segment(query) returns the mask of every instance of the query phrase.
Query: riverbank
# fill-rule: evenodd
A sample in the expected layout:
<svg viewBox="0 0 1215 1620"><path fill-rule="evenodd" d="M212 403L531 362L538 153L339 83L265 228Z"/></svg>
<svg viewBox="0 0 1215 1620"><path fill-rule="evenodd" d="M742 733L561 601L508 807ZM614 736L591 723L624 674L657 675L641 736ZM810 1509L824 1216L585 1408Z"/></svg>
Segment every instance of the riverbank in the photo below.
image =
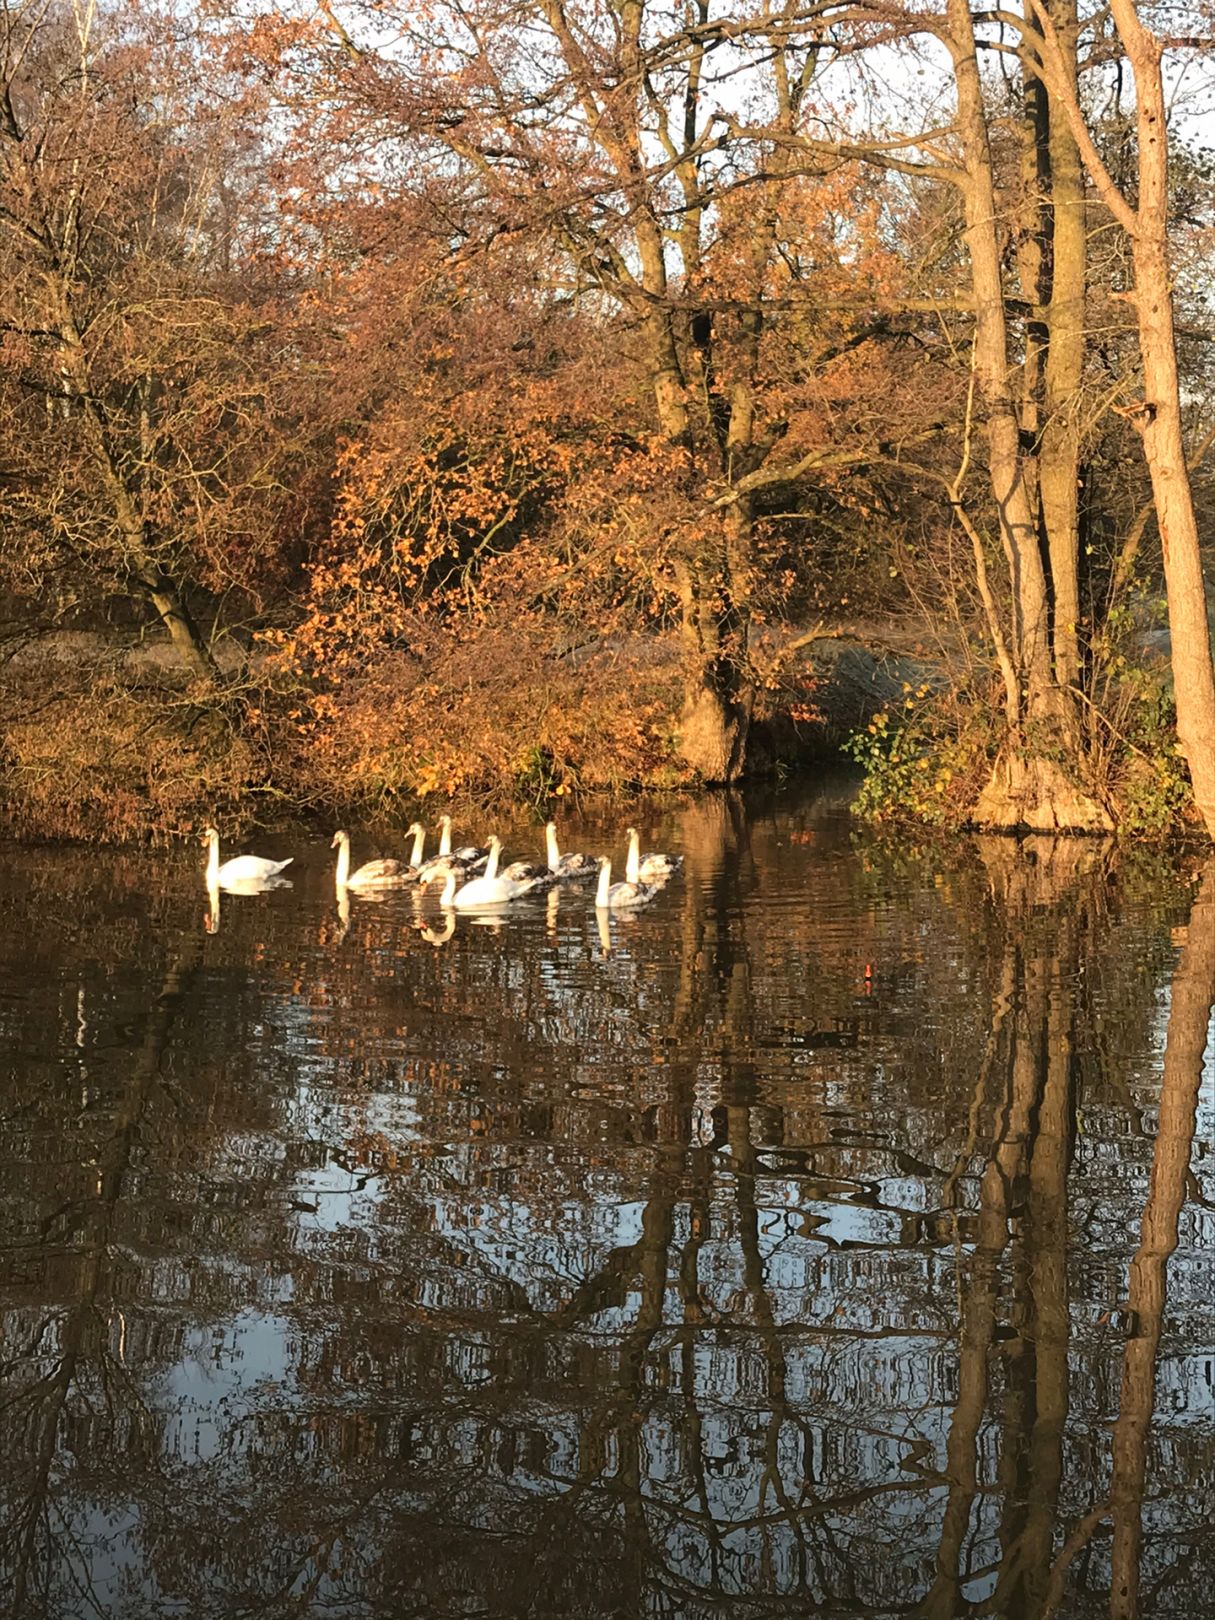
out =
<svg viewBox="0 0 1215 1620"><path fill-rule="evenodd" d="M390 653L357 680L306 686L265 651L228 641L215 650L220 681L189 681L175 667L166 638L60 633L16 649L1 669L0 822L15 837L117 843L165 840L215 818L235 833L256 823L317 815L393 823L431 805L533 809L565 801L688 793L699 787L678 756L681 665L675 637L606 638L545 658L525 645L487 636L449 653L440 680L421 660ZM781 778L837 757L847 737L911 686L942 680L942 665L923 656L915 626L842 624L828 627L781 666L783 651L807 632L788 631L760 642L756 654L779 673L759 693L751 736L750 775Z"/></svg>
<svg viewBox="0 0 1215 1620"><path fill-rule="evenodd" d="M170 840L213 819L234 835L254 825L317 817L393 826L441 808L526 812L601 799L625 805L649 795L687 795L703 786L680 757L681 651L675 635L607 636L563 646L533 645L518 630L485 628L471 638L433 637L431 646L387 652L352 676L304 677L269 644L228 639L215 646L216 680L191 680L175 665L166 637L77 630L11 647L0 671L0 828L19 838L115 843ZM748 749L748 778L786 780L850 754L867 778L860 809L874 818L961 827L990 770L991 720L998 706L969 647L926 621L891 616L769 631L756 638L757 693ZM1185 829L1190 793L1173 746L1166 646L1146 644L1107 693L1108 712L1092 741L1123 831L1159 836Z"/></svg>

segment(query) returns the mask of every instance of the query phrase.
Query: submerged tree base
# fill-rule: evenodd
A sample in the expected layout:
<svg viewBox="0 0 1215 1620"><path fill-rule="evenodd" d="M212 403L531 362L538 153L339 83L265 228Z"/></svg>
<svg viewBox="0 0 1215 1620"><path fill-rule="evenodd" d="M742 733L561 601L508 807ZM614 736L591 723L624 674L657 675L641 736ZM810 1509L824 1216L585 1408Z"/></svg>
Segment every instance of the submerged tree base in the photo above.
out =
<svg viewBox="0 0 1215 1620"><path fill-rule="evenodd" d="M1109 834L1115 830L1115 821L1108 807L1091 793L1080 787L1058 761L1010 745L1001 752L971 815L972 824L986 831L1097 834Z"/></svg>

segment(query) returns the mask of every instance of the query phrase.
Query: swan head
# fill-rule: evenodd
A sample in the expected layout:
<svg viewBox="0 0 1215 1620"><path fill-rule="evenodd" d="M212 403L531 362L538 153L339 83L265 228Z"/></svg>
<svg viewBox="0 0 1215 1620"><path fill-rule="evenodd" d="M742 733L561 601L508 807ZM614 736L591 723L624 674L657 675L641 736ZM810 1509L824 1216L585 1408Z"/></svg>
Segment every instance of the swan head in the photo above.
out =
<svg viewBox="0 0 1215 1620"><path fill-rule="evenodd" d="M218 832L215 827L211 825L207 825L200 835L200 842L204 844L209 844L213 842L218 842L219 836Z"/></svg>
<svg viewBox="0 0 1215 1620"><path fill-rule="evenodd" d="M345 830L340 830L335 833L331 842L331 848L336 848L349 844L349 835Z"/></svg>
<svg viewBox="0 0 1215 1620"><path fill-rule="evenodd" d="M424 832L424 829L421 823L414 821L405 829L405 837L415 837Z"/></svg>

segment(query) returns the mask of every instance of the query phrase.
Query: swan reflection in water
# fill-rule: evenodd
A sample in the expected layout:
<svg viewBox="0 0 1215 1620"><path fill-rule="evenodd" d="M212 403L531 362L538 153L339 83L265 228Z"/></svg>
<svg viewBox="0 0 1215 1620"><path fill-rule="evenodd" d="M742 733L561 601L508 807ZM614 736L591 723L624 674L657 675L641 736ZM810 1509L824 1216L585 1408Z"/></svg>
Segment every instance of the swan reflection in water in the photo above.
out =
<svg viewBox="0 0 1215 1620"><path fill-rule="evenodd" d="M443 946L452 939L457 930L457 914L453 908L444 908L440 914L441 922L437 924L424 920L415 923L414 927L420 938L435 946ZM560 888L553 887L545 896L545 931L548 938L555 941L559 938ZM593 908L601 956L605 958L612 954L611 912ZM494 935L501 935L505 928L505 919L491 912L479 913L473 911L465 914L461 920L471 926L490 929Z"/></svg>
<svg viewBox="0 0 1215 1620"><path fill-rule="evenodd" d="M443 914L440 926L436 927L427 921L417 925L417 931L422 939L436 947L444 945L454 936L456 925L455 912L448 911Z"/></svg>
<svg viewBox="0 0 1215 1620"><path fill-rule="evenodd" d="M294 886L290 879L272 875L264 878L239 879L207 884L208 906L204 916L204 932L210 936L220 932L221 909L220 900L221 893L237 896L257 896L278 889L290 889ZM350 920L347 913L346 924Z"/></svg>

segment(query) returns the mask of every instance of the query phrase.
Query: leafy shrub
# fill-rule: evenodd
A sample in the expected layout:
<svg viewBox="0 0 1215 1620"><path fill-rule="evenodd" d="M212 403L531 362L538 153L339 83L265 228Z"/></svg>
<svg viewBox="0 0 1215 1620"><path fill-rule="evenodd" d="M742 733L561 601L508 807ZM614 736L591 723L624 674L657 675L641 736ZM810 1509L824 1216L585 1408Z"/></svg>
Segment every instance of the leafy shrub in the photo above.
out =
<svg viewBox="0 0 1215 1620"><path fill-rule="evenodd" d="M295 747L309 795L320 802L356 806L367 812L393 814L428 798L526 802L536 806L577 791L676 786L685 774L674 758L680 668L673 644L591 637L563 648L550 627L522 620L508 626L482 623L452 635L449 627L412 626L409 650L389 651L301 702Z"/></svg>
<svg viewBox="0 0 1215 1620"><path fill-rule="evenodd" d="M915 688L905 684L903 704L877 712L865 728L852 732L843 748L864 770L864 779L853 808L859 816L874 823L912 822L939 827L964 825L990 765L990 728L977 707L968 707L956 692L938 692L925 683Z"/></svg>
<svg viewBox="0 0 1215 1620"><path fill-rule="evenodd" d="M1118 810L1118 826L1122 835L1156 837L1176 832L1194 817L1192 792L1186 768L1177 746L1175 709L1170 680L1163 669L1123 663L1116 691L1116 728L1111 761L1112 787Z"/></svg>

